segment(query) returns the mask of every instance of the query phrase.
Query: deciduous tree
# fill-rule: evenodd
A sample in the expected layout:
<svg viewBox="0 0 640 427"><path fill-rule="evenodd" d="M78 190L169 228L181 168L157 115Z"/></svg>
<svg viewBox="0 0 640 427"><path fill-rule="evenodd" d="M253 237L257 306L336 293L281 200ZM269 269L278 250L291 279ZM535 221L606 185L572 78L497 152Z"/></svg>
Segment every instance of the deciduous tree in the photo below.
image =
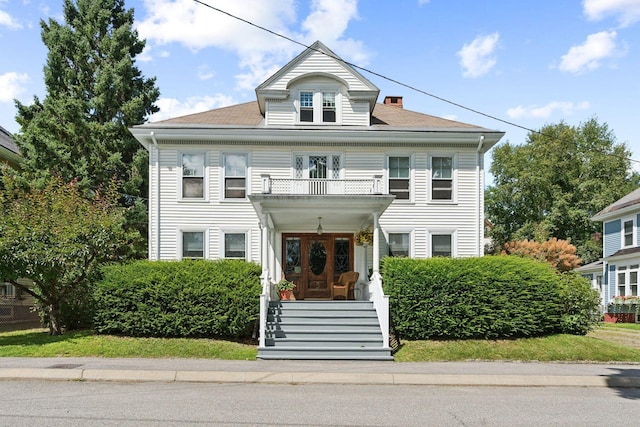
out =
<svg viewBox="0 0 640 427"><path fill-rule="evenodd" d="M101 263L118 256L130 239L123 227L125 208L118 206L116 186L112 183L95 192L89 199L76 180L67 184L59 177L48 177L43 188L16 178L15 174L7 171L2 177L4 188L0 193L0 277L35 298L48 321L51 335L58 335L62 333L60 310L62 304L72 291L89 284L87 279L91 277ZM34 282L30 288L17 281L22 277Z"/></svg>
<svg viewBox="0 0 640 427"><path fill-rule="evenodd" d="M602 230L599 223L591 221L591 217L604 208L636 188L640 182L638 174L632 171L630 158L631 154L625 144L617 143L615 136L606 123L600 124L595 117L577 126L569 126L563 122L543 127L539 132L530 132L525 143L519 146L507 143L495 148L493 152L493 160L490 170L494 177L494 185L488 188L486 195L487 216L493 224L491 235L498 249L507 241L530 239L541 242L553 237L569 241L577 247L577 252L585 262L591 262L602 254L591 241L593 234Z"/></svg>

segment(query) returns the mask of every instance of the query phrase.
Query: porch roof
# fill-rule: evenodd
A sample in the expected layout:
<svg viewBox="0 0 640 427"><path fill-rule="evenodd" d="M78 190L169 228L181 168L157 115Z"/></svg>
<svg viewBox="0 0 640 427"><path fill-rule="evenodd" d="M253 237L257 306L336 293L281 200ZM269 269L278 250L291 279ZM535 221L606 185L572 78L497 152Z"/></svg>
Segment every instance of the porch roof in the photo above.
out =
<svg viewBox="0 0 640 427"><path fill-rule="evenodd" d="M372 224L373 213L381 215L396 197L392 195L284 195L262 194L253 194L248 197L261 220L264 214L267 214L269 219L268 227L285 232L315 232L318 226L320 217L323 230L328 233L335 232L354 232L361 228L365 228Z"/></svg>

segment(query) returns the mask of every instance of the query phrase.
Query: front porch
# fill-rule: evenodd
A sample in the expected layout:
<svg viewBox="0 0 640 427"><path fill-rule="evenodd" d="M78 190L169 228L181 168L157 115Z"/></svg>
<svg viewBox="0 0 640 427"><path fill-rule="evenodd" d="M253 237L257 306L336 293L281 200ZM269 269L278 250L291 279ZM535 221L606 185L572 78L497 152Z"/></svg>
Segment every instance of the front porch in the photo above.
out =
<svg viewBox="0 0 640 427"><path fill-rule="evenodd" d="M379 270L380 254L380 237L379 218L396 196L374 192L375 178L363 186L363 180L354 180L360 184L349 183L345 180L287 180L285 187L263 175L263 193L248 196L260 220L261 234L262 293L260 299L259 358L306 359L390 359L388 297L384 294ZM342 272L355 271L359 273L359 280L347 301L332 301L331 285ZM298 301L279 301L274 285L283 278L296 282ZM356 247L353 237L356 231L367 227L373 231L373 244L369 247ZM371 340L372 327L379 336ZM371 273L366 259L371 254ZM365 318L359 317L363 312L367 313Z"/></svg>

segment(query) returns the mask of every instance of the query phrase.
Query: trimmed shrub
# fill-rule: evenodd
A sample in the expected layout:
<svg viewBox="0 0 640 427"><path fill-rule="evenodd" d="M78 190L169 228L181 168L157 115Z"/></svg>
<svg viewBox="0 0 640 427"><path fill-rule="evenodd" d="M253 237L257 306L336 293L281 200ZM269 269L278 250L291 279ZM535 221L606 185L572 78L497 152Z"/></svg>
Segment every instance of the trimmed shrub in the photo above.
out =
<svg viewBox="0 0 640 427"><path fill-rule="evenodd" d="M584 335L596 325L599 321L599 309L600 298L599 294L596 290L591 288L588 280L575 272L568 272L560 275L560 293L563 306L563 311L561 319L561 332L576 335Z"/></svg>
<svg viewBox="0 0 640 427"><path fill-rule="evenodd" d="M538 336L559 332L563 308L559 282L559 274L548 264L524 258L505 256L456 259L440 258L417 260L406 258L384 258L383 263L385 291L390 297L390 314L396 331L404 338L416 340L434 338L457 339L481 338L490 339Z"/></svg>
<svg viewBox="0 0 640 427"><path fill-rule="evenodd" d="M260 275L261 269L257 264L234 260L202 261L185 260L180 262L162 261L136 261L132 263L106 266L103 270L103 279L97 283L95 293L96 313L94 319L94 329L99 333L121 334L132 336L157 337L199 337L240 338L250 336L252 327L259 314Z"/></svg>

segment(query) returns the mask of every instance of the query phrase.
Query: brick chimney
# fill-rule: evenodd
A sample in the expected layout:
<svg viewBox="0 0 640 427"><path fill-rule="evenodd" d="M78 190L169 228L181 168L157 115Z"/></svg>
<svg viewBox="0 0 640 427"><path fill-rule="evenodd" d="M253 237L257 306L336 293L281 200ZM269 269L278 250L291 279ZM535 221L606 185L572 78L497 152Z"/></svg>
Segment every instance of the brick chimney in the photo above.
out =
<svg viewBox="0 0 640 427"><path fill-rule="evenodd" d="M401 96L385 96L384 103L386 105L397 107L402 109L403 107L403 97Z"/></svg>

